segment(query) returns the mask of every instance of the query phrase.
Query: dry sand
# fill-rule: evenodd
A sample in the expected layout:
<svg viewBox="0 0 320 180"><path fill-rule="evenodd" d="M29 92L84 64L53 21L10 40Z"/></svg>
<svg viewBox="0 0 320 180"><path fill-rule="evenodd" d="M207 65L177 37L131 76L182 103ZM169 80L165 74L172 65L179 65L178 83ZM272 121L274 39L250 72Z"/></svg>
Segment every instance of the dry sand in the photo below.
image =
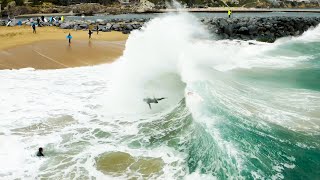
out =
<svg viewBox="0 0 320 180"><path fill-rule="evenodd" d="M0 27L0 69L17 69L31 67L37 69L53 69L82 66L93 65L111 62L121 56L123 51L125 42L128 36L118 32L100 32L98 35L94 33L91 40L88 40L88 31L82 31L64 30L53 27L41 27L37 28L37 34L32 34L32 28L28 26L24 26L20 27ZM70 32L73 37L71 46L69 46L65 36Z"/></svg>

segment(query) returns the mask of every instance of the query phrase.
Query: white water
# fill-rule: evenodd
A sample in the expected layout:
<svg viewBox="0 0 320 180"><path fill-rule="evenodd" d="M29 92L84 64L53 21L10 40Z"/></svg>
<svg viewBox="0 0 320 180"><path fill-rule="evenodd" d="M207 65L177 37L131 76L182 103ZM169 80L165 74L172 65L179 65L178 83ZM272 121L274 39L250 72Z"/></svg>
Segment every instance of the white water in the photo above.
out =
<svg viewBox="0 0 320 180"><path fill-rule="evenodd" d="M31 179L38 177L66 178L95 177L105 179L105 175L95 169L94 160L99 154L110 151L120 151L127 152L135 156L161 157L165 163L164 173L158 178L171 179L178 175L183 177L187 172L183 169L184 155L165 146L153 149L133 149L127 146L126 141L118 141L128 136L135 136L138 132L138 125L142 122L152 121L147 112L158 113L173 108L183 98L186 86L189 91L193 91L192 82L202 81L210 78L202 71L204 67L216 71L226 71L238 68L249 68L258 67L281 68L293 67L310 58L302 55L294 58L287 56L276 58L266 52L278 47L282 43L287 43L286 41L273 44L258 43L250 46L247 42L227 41L214 41L194 17L187 14L175 14L157 18L148 23L141 31L136 31L131 34L127 42L123 57L111 65L55 70L36 71L31 69L0 71L0 148L0 179L12 179L16 178ZM150 111L147 105L141 101L145 96L169 97ZM109 138L101 139L91 136L96 128L112 134ZM36 149L41 146L50 154L42 160L34 156ZM189 178L213 178L193 173ZM141 120L145 115L149 118ZM288 121L279 124L286 125ZM177 161L176 165L169 164ZM85 142L83 145L77 142Z"/></svg>

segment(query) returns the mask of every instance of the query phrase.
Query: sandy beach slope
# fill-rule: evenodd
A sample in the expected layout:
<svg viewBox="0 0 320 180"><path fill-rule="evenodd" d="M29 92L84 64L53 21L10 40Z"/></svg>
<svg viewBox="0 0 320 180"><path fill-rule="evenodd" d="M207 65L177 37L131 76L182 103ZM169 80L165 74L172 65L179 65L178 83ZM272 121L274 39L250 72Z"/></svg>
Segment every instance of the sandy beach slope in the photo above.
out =
<svg viewBox="0 0 320 180"><path fill-rule="evenodd" d="M53 69L73 67L93 65L111 62L121 56L123 51L125 42L128 36L118 32L108 32L104 33L100 32L98 35L94 33L91 40L88 39L88 31L81 31L65 30L52 27L41 27L37 28L37 34L32 34L32 28L28 26L24 26L22 27L0 27L0 69L17 69L31 67L37 69ZM73 37L71 46L69 46L65 36L70 32Z"/></svg>

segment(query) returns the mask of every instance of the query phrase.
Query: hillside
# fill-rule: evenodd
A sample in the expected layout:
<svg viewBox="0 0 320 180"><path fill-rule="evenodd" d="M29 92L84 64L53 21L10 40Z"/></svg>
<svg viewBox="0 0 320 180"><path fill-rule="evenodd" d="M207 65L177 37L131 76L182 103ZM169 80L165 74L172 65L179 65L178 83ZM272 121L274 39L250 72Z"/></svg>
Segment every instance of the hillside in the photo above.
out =
<svg viewBox="0 0 320 180"><path fill-rule="evenodd" d="M71 13L90 15L101 13L112 14L130 13L147 11L150 10L165 9L167 5L165 0L137 0L129 1L129 3L123 3L127 0L55 0L42 0L44 1L36 0L0 0L1 6L1 15L5 17L8 16L15 16L23 14L50 13ZM181 0L179 1L185 8L196 8L219 7L233 7L256 8L319 8L320 0L288 0L284 1L280 0Z"/></svg>

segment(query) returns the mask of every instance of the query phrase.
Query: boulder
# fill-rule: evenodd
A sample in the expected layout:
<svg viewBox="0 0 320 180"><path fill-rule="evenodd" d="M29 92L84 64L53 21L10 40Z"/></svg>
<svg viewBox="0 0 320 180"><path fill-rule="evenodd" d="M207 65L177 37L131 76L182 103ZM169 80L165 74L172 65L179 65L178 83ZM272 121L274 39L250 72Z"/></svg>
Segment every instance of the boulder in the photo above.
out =
<svg viewBox="0 0 320 180"><path fill-rule="evenodd" d="M108 23L107 23L105 27L105 29L107 29L111 30L112 26L112 24Z"/></svg>
<svg viewBox="0 0 320 180"><path fill-rule="evenodd" d="M248 31L250 35L254 35L257 34L257 26L253 25L249 25L248 27Z"/></svg>
<svg viewBox="0 0 320 180"><path fill-rule="evenodd" d="M78 26L82 29L88 29L89 27L89 25L87 24L81 24Z"/></svg>
<svg viewBox="0 0 320 180"><path fill-rule="evenodd" d="M0 20L0 26L5 26L6 24L6 22L2 20Z"/></svg>
<svg viewBox="0 0 320 180"><path fill-rule="evenodd" d="M233 33L233 26L231 23L230 25L224 26L223 31L223 32L229 36L231 36Z"/></svg>
<svg viewBox="0 0 320 180"><path fill-rule="evenodd" d="M132 25L130 24L126 24L125 27L126 30L132 31L134 29Z"/></svg>
<svg viewBox="0 0 320 180"><path fill-rule="evenodd" d="M98 30L101 31L105 28L105 26L99 25L98 26Z"/></svg>
<svg viewBox="0 0 320 180"><path fill-rule="evenodd" d="M247 27L241 27L238 31L240 34L245 35L249 35L249 31Z"/></svg>
<svg viewBox="0 0 320 180"><path fill-rule="evenodd" d="M113 24L111 28L112 30L119 31L120 29L120 25L118 24Z"/></svg>
<svg viewBox="0 0 320 180"><path fill-rule="evenodd" d="M73 29L74 25L70 23L62 23L61 25L60 23L60 28L63 29Z"/></svg>
<svg viewBox="0 0 320 180"><path fill-rule="evenodd" d="M81 30L81 27L79 25L75 25L73 29L76 30Z"/></svg>

